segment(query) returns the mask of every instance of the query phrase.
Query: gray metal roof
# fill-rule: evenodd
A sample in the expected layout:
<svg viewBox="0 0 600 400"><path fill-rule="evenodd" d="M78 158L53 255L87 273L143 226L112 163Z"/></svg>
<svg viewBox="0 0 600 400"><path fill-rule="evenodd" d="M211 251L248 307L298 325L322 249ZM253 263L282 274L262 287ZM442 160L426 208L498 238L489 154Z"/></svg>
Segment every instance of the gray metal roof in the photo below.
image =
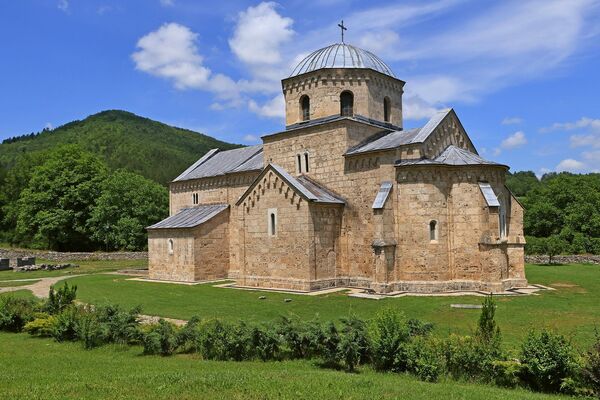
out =
<svg viewBox="0 0 600 400"><path fill-rule="evenodd" d="M177 213L151 226L147 227L147 229L165 229L188 228L192 228L208 221L221 212L227 209L230 206L227 204L212 204L208 205L202 205L195 207L183 209Z"/></svg>
<svg viewBox="0 0 600 400"><path fill-rule="evenodd" d="M500 205L499 201L490 184L486 182L479 182L479 186L488 206L491 207L499 207Z"/></svg>
<svg viewBox="0 0 600 400"><path fill-rule="evenodd" d="M478 155L469 151L458 147L454 145L450 145L434 160L442 164L453 165L501 165L494 162L490 161L484 159Z"/></svg>
<svg viewBox="0 0 600 400"><path fill-rule="evenodd" d="M383 208L392 188L392 182L388 181L384 181L386 182L382 182L382 183L372 206L373 209L381 209Z"/></svg>
<svg viewBox="0 0 600 400"><path fill-rule="evenodd" d="M224 175L231 173L258 170L263 169L263 158L262 145L256 145L232 150L222 151L215 149L211 150L174 180L174 182L179 181Z"/></svg>
<svg viewBox="0 0 600 400"><path fill-rule="evenodd" d="M384 132L373 135L361 143L349 149L345 154L350 155L359 154L374 151L378 151L392 149L409 144L422 143L432 134L435 129L453 109L446 109L438 112L421 128L415 128L407 130L399 130L391 132Z"/></svg>
<svg viewBox="0 0 600 400"><path fill-rule="evenodd" d="M341 204L345 204L345 200L333 193L333 192L304 175L300 176L297 178L288 173L285 169L275 164L269 164L242 195L238 200L236 204L240 204L247 195L247 194L251 192L256 183L260 181L266 172L271 168L298 193L303 197L309 201L319 203Z"/></svg>
<svg viewBox="0 0 600 400"><path fill-rule="evenodd" d="M324 68L368 68L393 77L395 76L390 67L385 64L381 59L369 51L344 43L336 43L313 52L306 57L295 67L290 76L291 77Z"/></svg>
<svg viewBox="0 0 600 400"><path fill-rule="evenodd" d="M458 147L454 145L450 145L437 157L434 159L417 159L397 161L395 165L398 166L421 165L438 165L455 166L478 165L488 165L507 166L501 164L486 160L476 154L464 149Z"/></svg>
<svg viewBox="0 0 600 400"><path fill-rule="evenodd" d="M315 202L330 203L341 204L345 204L345 201L340 197L335 194L325 187L315 182L305 175L301 175L301 176L297 178L298 182L314 195L316 199Z"/></svg>
<svg viewBox="0 0 600 400"><path fill-rule="evenodd" d="M392 124L365 117L361 115L355 114L352 116L342 116L338 114L337 115L333 115L296 123L286 126L285 131L264 135L263 138L272 136L294 130L321 125L342 120L350 120L359 122L382 128L386 130L386 132L392 131L400 129L399 127Z"/></svg>

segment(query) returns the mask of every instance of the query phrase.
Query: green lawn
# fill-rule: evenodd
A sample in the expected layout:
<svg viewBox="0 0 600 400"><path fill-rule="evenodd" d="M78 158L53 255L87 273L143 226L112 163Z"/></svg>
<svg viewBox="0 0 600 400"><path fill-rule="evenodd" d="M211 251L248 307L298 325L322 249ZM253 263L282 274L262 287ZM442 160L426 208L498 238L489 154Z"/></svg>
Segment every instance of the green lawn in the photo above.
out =
<svg viewBox="0 0 600 400"><path fill-rule="evenodd" d="M366 369L354 374L318 368L308 361L282 362L226 362L204 361L192 356L181 355L165 358L154 356L141 356L141 348L108 346L88 351L83 350L80 343L57 343L47 339L37 339L24 334L0 333L0 364L11 368L3 368L0 383L2 398L13 399L233 399L419 399L427 400L436 399L558 399L566 397L535 394L521 390L507 390L483 385L458 383L450 381L432 384L421 382L407 375L376 373Z"/></svg>
<svg viewBox="0 0 600 400"><path fill-rule="evenodd" d="M451 332L465 334L471 333L479 315L479 309L454 309L449 306L453 303L480 303L482 298L473 296L451 297L409 297L374 300L351 298L341 293L318 296L309 296L216 288L209 284L190 286L172 284L131 281L129 277L113 275L93 275L73 279L69 282L78 285L78 298L85 302L96 304L111 302L130 307L142 305L144 313L168 317L187 319L194 315L205 317L218 317L231 320L241 319L257 322L271 321L281 315L294 314L306 319L312 318L317 314L321 320L334 320L352 313L364 318L369 318L384 306L398 307L409 316L436 323L435 333L443 337ZM583 348L592 343L594 336L594 326L600 323L600 266L594 265L547 266L527 265L527 276L530 282L556 286L557 291L545 291L538 295L498 298L497 320L501 328L507 348L516 348L528 330L534 327L551 327L569 336L578 347ZM288 303L284 302L285 297L293 300ZM263 295L267 296L265 300L258 299Z"/></svg>
<svg viewBox="0 0 600 400"><path fill-rule="evenodd" d="M122 269L132 269L147 268L147 260L84 260L82 261L69 261L68 263L80 266L77 268L67 268L62 270L52 271L35 271L27 272L5 271L0 271L0 281L7 280L13 280L31 278L38 278L59 276L81 274L89 274L114 271ZM56 264L57 262L39 259L36 264Z"/></svg>
<svg viewBox="0 0 600 400"><path fill-rule="evenodd" d="M39 278L38 280L18 281L0 281L0 287L12 287L30 285L40 281Z"/></svg>

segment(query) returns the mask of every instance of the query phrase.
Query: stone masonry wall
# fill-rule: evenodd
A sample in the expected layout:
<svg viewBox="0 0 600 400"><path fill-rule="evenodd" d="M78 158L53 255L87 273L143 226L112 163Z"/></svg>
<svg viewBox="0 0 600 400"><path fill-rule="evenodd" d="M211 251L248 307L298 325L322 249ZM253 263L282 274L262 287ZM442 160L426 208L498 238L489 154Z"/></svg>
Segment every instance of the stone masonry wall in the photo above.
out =
<svg viewBox="0 0 600 400"><path fill-rule="evenodd" d="M149 278L151 279L194 282L195 278L194 240L197 235L198 228L193 229L166 229L148 230L148 237L149 259ZM173 240L173 251L169 252L169 240Z"/></svg>
<svg viewBox="0 0 600 400"><path fill-rule="evenodd" d="M315 253L313 227L309 212L309 205L272 171L270 170L239 207L244 213L242 236L242 251L239 284L250 286L273 287L302 290L310 290L311 273L314 269ZM274 212L276 216L276 230L274 236L269 233L269 212Z"/></svg>
<svg viewBox="0 0 600 400"><path fill-rule="evenodd" d="M340 96L343 91L352 91L354 98L353 109L354 113L384 122L383 103L385 96L391 100L391 113L389 122L397 126L402 126L402 96L404 82L378 72L364 69L323 69L283 80L282 85L286 103L286 125L291 125L302 121L300 98L304 95L308 95L310 99L310 118L313 119L340 114Z"/></svg>

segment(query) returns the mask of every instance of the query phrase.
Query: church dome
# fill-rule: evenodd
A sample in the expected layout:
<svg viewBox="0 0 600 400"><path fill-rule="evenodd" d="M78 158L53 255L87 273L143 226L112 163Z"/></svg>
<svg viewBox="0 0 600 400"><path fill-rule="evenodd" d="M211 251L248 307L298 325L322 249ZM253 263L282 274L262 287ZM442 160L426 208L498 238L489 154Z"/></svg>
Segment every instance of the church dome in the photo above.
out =
<svg viewBox="0 0 600 400"><path fill-rule="evenodd" d="M294 69L290 77L296 76L323 68L368 68L393 77L395 76L390 67L386 64L378 57L369 51L344 43L336 43L313 52L303 59Z"/></svg>

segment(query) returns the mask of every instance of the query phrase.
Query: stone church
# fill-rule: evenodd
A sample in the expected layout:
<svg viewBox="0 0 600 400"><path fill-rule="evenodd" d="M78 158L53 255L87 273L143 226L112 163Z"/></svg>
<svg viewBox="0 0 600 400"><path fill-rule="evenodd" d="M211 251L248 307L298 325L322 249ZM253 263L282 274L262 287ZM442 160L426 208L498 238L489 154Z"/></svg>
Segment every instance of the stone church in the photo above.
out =
<svg viewBox="0 0 600 400"><path fill-rule="evenodd" d="M405 291L430 292L469 290L496 292L527 285L524 270L523 208L505 185L507 166L481 158L453 109L441 110L420 128L403 129L403 81L376 55L345 43L337 43L311 53L282 82L286 110L285 129L262 136L262 144L225 151L211 150L172 181L170 188L170 216L148 228L149 270L150 279L193 282L222 279L233 279L238 286L310 291L334 287L359 287L382 293Z"/></svg>

